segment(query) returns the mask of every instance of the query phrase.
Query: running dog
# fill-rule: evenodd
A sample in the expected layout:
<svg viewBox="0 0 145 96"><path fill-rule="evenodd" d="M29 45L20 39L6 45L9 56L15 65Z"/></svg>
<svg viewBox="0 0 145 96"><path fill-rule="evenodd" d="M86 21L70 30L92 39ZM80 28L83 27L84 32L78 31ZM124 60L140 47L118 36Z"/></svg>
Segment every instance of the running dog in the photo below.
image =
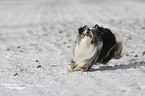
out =
<svg viewBox="0 0 145 96"><path fill-rule="evenodd" d="M110 29L101 27L96 24L93 28L89 28L89 27L85 25L85 26L79 28L78 31L78 35L77 42L75 46L73 51L73 55L71 61L71 71L88 71L91 67L93 64L97 64L100 63L105 64L110 60L113 58L117 58L121 57L122 47L122 42L118 41L117 41L115 36L111 31Z"/></svg>

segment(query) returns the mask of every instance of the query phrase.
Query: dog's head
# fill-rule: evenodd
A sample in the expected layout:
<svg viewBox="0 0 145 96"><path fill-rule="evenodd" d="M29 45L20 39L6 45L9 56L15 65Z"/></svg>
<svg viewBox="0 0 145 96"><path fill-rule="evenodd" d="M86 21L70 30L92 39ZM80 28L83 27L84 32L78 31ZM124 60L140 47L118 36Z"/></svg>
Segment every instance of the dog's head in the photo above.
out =
<svg viewBox="0 0 145 96"><path fill-rule="evenodd" d="M91 39L93 37L91 31L90 33L90 28L86 25L84 26L79 28L78 31L78 39L80 40L84 38L85 36L89 36Z"/></svg>
<svg viewBox="0 0 145 96"><path fill-rule="evenodd" d="M98 28L100 27L96 24L93 28L90 28L86 25L82 27L81 26L78 30L78 39L79 41L85 37L85 36L89 36L91 39L91 44L94 44L98 41L96 40L100 37L97 37L99 32Z"/></svg>

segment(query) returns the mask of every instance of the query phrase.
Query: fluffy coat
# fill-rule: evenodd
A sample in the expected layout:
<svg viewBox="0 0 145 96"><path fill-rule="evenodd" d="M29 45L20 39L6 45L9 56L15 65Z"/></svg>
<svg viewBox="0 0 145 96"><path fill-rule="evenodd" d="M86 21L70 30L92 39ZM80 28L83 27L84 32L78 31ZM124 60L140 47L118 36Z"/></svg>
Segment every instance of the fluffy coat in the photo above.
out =
<svg viewBox="0 0 145 96"><path fill-rule="evenodd" d="M109 30L111 29L100 27L96 24L93 28L89 28L88 26L80 27L78 30L78 38L77 42L73 51L73 54L71 62L71 67L72 71L86 71L90 69L93 64L97 64L100 63L105 64L110 60L113 58L117 58L121 56L122 48L122 43L117 41L115 35Z"/></svg>

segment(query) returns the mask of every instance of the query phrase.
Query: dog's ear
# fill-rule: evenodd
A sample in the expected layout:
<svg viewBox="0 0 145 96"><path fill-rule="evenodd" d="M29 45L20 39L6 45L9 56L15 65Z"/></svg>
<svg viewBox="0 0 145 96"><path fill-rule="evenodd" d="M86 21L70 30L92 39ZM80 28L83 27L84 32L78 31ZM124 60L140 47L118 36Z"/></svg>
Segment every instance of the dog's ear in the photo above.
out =
<svg viewBox="0 0 145 96"><path fill-rule="evenodd" d="M78 28L79 34L82 34L85 29L89 28L86 24L85 26Z"/></svg>
<svg viewBox="0 0 145 96"><path fill-rule="evenodd" d="M82 34L84 29L81 27L79 29L78 27L79 34Z"/></svg>
<svg viewBox="0 0 145 96"><path fill-rule="evenodd" d="M121 53L122 53L123 46L122 45L122 41L118 40L116 42L117 46L114 53L114 58L117 59L121 58L122 57Z"/></svg>
<svg viewBox="0 0 145 96"><path fill-rule="evenodd" d="M93 28L98 29L99 27L97 23Z"/></svg>
<svg viewBox="0 0 145 96"><path fill-rule="evenodd" d="M84 29L85 28L90 28L86 25L82 28Z"/></svg>

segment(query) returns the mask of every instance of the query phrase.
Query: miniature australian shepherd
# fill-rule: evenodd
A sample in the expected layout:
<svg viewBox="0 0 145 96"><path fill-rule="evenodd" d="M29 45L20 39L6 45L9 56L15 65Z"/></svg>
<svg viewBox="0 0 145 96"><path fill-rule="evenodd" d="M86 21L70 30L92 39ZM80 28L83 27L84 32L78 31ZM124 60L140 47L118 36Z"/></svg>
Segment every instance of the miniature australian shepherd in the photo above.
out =
<svg viewBox="0 0 145 96"><path fill-rule="evenodd" d="M80 27L78 30L78 36L76 44L73 50L73 55L71 61L71 72L76 71L88 71L91 67L92 65L100 63L105 64L110 60L113 58L117 58L121 57L122 47L122 42L118 41L117 41L115 36L111 31L110 29L101 27L96 24L93 28L89 28L89 27L85 25L84 27Z"/></svg>

